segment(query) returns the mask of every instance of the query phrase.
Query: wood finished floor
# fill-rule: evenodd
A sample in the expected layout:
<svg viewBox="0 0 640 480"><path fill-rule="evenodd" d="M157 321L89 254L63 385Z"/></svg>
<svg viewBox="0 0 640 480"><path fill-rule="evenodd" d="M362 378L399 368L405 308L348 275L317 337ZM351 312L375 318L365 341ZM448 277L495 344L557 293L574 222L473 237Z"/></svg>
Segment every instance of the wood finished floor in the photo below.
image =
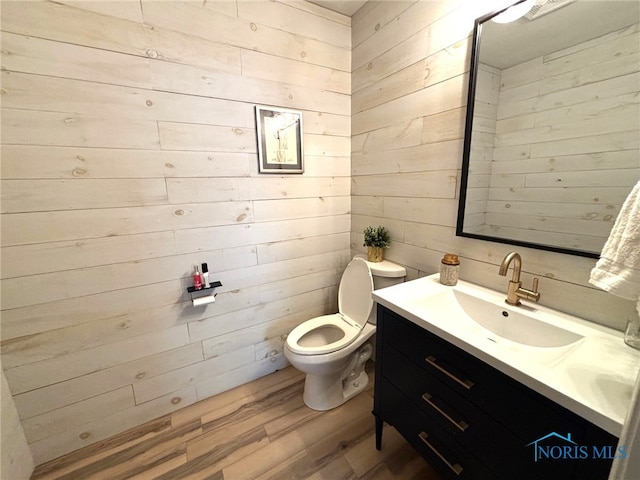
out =
<svg viewBox="0 0 640 480"><path fill-rule="evenodd" d="M291 366L283 370L185 408L37 467L32 479L192 479L232 480L277 479L381 479L441 480L435 472L392 427L385 425L382 451L375 451L374 419L371 413L373 388L371 383L367 390L340 407L326 412L313 411L304 405L302 398L304 376Z"/></svg>

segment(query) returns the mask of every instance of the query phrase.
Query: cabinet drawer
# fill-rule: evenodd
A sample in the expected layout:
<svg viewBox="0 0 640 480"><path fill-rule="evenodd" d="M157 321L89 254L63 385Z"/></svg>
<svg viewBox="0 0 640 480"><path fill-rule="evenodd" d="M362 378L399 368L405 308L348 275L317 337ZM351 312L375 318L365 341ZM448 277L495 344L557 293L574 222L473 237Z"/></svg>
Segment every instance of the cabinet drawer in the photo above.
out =
<svg viewBox="0 0 640 480"><path fill-rule="evenodd" d="M570 433L578 443L585 434L580 422L575 415L482 362L476 358L390 311L383 308L382 330L385 342L399 351L421 369L434 377L511 431L516 437L528 443L553 431Z"/></svg>
<svg viewBox="0 0 640 480"><path fill-rule="evenodd" d="M452 435L456 437L461 443L465 443L466 439L480 428L479 426L489 422L488 416L462 396L444 384L435 377L423 370L393 347L385 343L384 348L384 361L382 367L382 374L389 382L393 384L417 406L436 421Z"/></svg>
<svg viewBox="0 0 640 480"><path fill-rule="evenodd" d="M455 479L496 480L496 475L491 473L485 466L472 455L458 444L446 431L416 407L394 386L381 377L379 385L383 393L380 404L378 413L388 423L394 426L404 437L443 477Z"/></svg>
<svg viewBox="0 0 640 480"><path fill-rule="evenodd" d="M533 448L526 446L529 441L524 441L493 420L467 400L434 377L424 371L390 345L384 344L384 361L382 367L382 375L409 399L417 407L484 464L502 478L511 479L531 480L557 478L571 478L575 467L575 462L571 461L552 462L546 461L533 462Z"/></svg>

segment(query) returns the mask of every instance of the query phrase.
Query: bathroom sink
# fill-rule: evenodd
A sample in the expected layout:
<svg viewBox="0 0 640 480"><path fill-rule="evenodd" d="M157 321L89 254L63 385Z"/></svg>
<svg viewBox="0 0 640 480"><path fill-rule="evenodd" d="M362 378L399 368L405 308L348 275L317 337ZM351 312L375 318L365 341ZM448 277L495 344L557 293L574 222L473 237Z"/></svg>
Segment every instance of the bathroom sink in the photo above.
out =
<svg viewBox="0 0 640 480"><path fill-rule="evenodd" d="M552 314L524 304L516 307L508 305L504 302L504 296L483 294L483 292L465 292L458 288L453 288L442 292L422 298L420 302L430 317L441 315L461 326L477 325L484 329L485 336L489 341L500 343L505 340L518 344L533 347L562 347L574 344L583 339L583 335L556 325Z"/></svg>
<svg viewBox="0 0 640 480"><path fill-rule="evenodd" d="M583 336L568 330L564 329L534 318L526 313L526 306L518 311L514 308L509 308L505 305L498 305L458 291L453 291L453 295L458 306L475 322L499 336L518 343L539 347L558 347L572 344L582 339Z"/></svg>

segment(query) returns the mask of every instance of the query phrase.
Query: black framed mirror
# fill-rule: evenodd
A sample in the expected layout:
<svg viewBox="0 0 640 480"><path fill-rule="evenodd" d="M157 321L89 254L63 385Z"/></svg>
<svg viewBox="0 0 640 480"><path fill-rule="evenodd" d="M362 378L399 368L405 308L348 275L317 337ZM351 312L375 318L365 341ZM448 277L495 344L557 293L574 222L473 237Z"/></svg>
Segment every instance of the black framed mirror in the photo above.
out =
<svg viewBox="0 0 640 480"><path fill-rule="evenodd" d="M525 16L510 23L497 23L494 19L508 8L476 19L473 39L460 195L456 235L594 258L599 256L624 200L640 177L640 1L538 0Z"/></svg>

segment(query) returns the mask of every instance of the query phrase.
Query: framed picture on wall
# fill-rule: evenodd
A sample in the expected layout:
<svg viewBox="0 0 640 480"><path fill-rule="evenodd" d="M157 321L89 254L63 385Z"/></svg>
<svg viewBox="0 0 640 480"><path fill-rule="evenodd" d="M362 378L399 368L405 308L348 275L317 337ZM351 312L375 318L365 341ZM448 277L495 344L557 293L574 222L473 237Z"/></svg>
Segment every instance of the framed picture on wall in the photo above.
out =
<svg viewBox="0 0 640 480"><path fill-rule="evenodd" d="M303 121L301 112L293 110L268 106L257 105L255 109L259 167L259 173L303 173Z"/></svg>

